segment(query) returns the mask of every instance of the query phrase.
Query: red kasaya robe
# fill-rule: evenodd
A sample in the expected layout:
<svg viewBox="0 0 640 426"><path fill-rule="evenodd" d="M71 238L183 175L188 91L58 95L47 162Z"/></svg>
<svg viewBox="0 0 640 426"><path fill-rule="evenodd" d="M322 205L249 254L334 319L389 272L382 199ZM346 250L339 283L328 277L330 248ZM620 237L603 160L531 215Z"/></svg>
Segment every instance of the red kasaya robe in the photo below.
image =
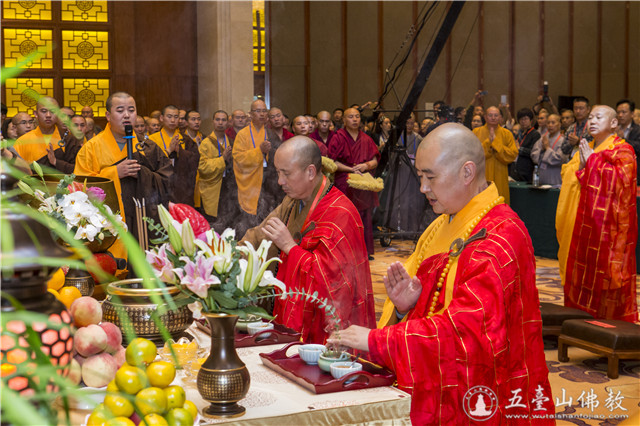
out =
<svg viewBox="0 0 640 426"><path fill-rule="evenodd" d="M602 150L596 150L588 159L585 167L574 172L579 184L579 201L566 266L564 289L566 306L577 308L600 318L635 322L638 318L636 291L636 265L635 248L638 239L636 197L637 166L633 147L620 138L611 137L602 143Z"/></svg>
<svg viewBox="0 0 640 426"><path fill-rule="evenodd" d="M326 157L328 154L328 149L326 145L320 140L313 138L311 138L316 144L320 150L321 154L321 155Z"/></svg>
<svg viewBox="0 0 640 426"><path fill-rule="evenodd" d="M342 329L354 324L370 328L375 326L375 312L370 270L366 249L363 238L363 226L358 213L349 199L333 186L321 199L316 207L307 217L301 233L293 236L301 240L298 245L291 249L288 255L282 253L277 278L284 282L288 289L303 290L309 294L317 291L320 298L328 298L328 304L336 308L336 316L342 320L338 327ZM274 313L277 322L301 332L303 341L309 343L324 343L333 330L326 326L331 326L332 320L318 304L300 297L291 297L283 300L276 299ZM291 198L286 197L283 205ZM292 207L298 206L299 202L295 202Z"/></svg>
<svg viewBox="0 0 640 426"><path fill-rule="evenodd" d="M328 136L326 141L324 141L317 128L314 132L309 135L309 137L315 140L320 141L327 147L328 147L330 143L336 132L334 131L329 130Z"/></svg>
<svg viewBox="0 0 640 426"><path fill-rule="evenodd" d="M541 329L542 325L535 279L535 262L531 240L523 223L507 205L501 204L492 209L471 232L472 236L486 227L487 237L468 243L457 259L457 270L452 289L443 288L435 308L436 316L427 317L438 280L448 260L448 252L432 255L421 263L416 275L424 287L416 306L409 312L407 321L370 331L368 341L372 360L391 368L397 374L398 388L412 393L411 420L415 425L456 425L481 424L472 421L463 408L466 402L469 412L477 407L478 396L469 397L468 391L477 386L489 387L498 398L494 405L485 397L486 408L494 414L483 425L508 424L556 424L553 418L542 420L533 416L553 416L555 411L545 360ZM450 303L440 314L446 296L451 290ZM517 421L508 415L525 415Z"/></svg>

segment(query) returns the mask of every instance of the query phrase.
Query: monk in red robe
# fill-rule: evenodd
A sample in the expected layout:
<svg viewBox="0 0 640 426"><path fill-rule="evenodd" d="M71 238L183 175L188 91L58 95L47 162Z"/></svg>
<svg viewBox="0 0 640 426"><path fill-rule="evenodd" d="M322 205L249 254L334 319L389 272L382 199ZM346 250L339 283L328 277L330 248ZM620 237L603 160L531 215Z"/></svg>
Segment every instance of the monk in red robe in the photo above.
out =
<svg viewBox="0 0 640 426"><path fill-rule="evenodd" d="M330 130L331 123L331 114L327 111L320 111L316 117L318 125L316 129L308 136L315 140L320 141L326 146L328 147L331 140L335 134L335 131Z"/></svg>
<svg viewBox="0 0 640 426"><path fill-rule="evenodd" d="M485 424L554 424L555 413L545 360L541 329L542 325L535 279L535 262L531 240L524 225L499 194L495 184L485 181L483 146L470 130L460 124L446 123L429 133L418 149L416 165L421 181L421 190L440 217L430 225L420 239L415 251L404 267L396 262L389 267L384 281L388 296L378 330L352 326L331 336L327 342L369 351L373 361L391 368L397 375L398 387L412 393L411 419L414 424L467 425L479 420ZM508 418L513 415L521 416L517 422Z"/></svg>
<svg viewBox="0 0 640 426"><path fill-rule="evenodd" d="M364 227L364 235L368 253L371 257L374 252L372 215L372 210L379 205L378 195L376 192L350 188L347 183L348 173L370 173L374 176L380 157L380 153L373 140L360 129L361 117L357 108L349 108L343 113L344 128L337 131L329 144L328 157L335 161L337 168L335 175L335 186L343 192L355 205L361 217Z"/></svg>
<svg viewBox="0 0 640 426"><path fill-rule="evenodd" d="M556 226L560 246L558 255L565 296L564 304L587 312L598 318L621 320L633 322L638 319L636 292L636 268L635 247L638 240L636 198L637 166L633 147L615 134L618 123L615 110L607 106L595 106L589 114L587 125L593 140L593 148L585 138L579 144L579 149L570 162L564 165L562 171L562 186L558 202Z"/></svg>
<svg viewBox="0 0 640 426"><path fill-rule="evenodd" d="M327 156L328 150L326 145L322 142L310 136L310 129L311 125L308 117L304 115L294 117L291 123L293 131L296 136L305 136L310 138L317 144L322 156Z"/></svg>
<svg viewBox="0 0 640 426"><path fill-rule="evenodd" d="M275 321L301 332L303 341L311 343L323 343L334 328L355 324L367 327L375 327L375 315L371 277L359 214L349 199L340 191L336 189L322 173L322 162L320 152L315 142L306 137L296 136L283 143L275 155L275 164L278 175L278 182L286 193L284 200L264 221L259 227L248 230L243 241L249 241L256 246L265 238L273 241L271 257L279 251L282 261L277 272L277 278L284 282L288 289L313 293L317 291L320 298L327 298L329 304L336 308L336 317L340 319L339 324L313 301L307 301L302 297L290 297L283 300L276 300L274 309Z"/></svg>

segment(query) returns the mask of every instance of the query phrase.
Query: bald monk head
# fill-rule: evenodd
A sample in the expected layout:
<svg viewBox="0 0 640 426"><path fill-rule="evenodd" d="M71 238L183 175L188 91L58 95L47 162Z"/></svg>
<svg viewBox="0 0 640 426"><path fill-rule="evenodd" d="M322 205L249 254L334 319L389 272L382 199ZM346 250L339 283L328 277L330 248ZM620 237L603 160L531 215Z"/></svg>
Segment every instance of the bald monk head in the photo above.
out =
<svg viewBox="0 0 640 426"><path fill-rule="evenodd" d="M137 112L135 100L130 94L123 92L114 92L106 101L106 111L105 116L110 125L112 134L117 142L121 143L125 142L125 126L129 125L133 126L137 116Z"/></svg>
<svg viewBox="0 0 640 426"><path fill-rule="evenodd" d="M35 115L37 119L39 127L43 134L52 134L54 131L58 120L54 111L59 109L59 103L52 97L44 96L39 99L36 106Z"/></svg>
<svg viewBox="0 0 640 426"><path fill-rule="evenodd" d="M611 135L612 135L618 125L617 114L613 108L605 105L595 105L591 110L588 117L588 128L589 132L593 137L595 142L595 146L597 146Z"/></svg>
<svg viewBox="0 0 640 426"><path fill-rule="evenodd" d="M145 137L147 132L147 128L145 120L142 116L138 115L137 115L135 123L133 127L136 134L136 136L140 141L144 140Z"/></svg>
<svg viewBox="0 0 640 426"><path fill-rule="evenodd" d="M308 117L303 115L299 115L294 118L291 124L294 135L308 136L310 133L310 127Z"/></svg>
<svg viewBox="0 0 640 426"><path fill-rule="evenodd" d="M245 111L238 109L240 110L234 110L232 113L231 120L231 124L236 131L237 132L243 128L245 127L246 115Z"/></svg>
<svg viewBox="0 0 640 426"><path fill-rule="evenodd" d="M317 121L318 125L317 129L320 135L326 137L329 133L331 122L331 114L327 111L320 111L316 116Z"/></svg>
<svg viewBox="0 0 640 426"><path fill-rule="evenodd" d="M282 188L286 195L294 199L301 200L306 204L311 201L314 190L318 185L323 177L322 172L322 159L320 151L316 143L311 139L305 136L296 136L286 141L277 149L274 159L275 168L278 174L278 183Z"/></svg>
<svg viewBox="0 0 640 426"><path fill-rule="evenodd" d="M502 117L501 111L495 106L490 106L492 107L487 108L485 114L485 120L488 127L495 128L500 125L501 125Z"/></svg>
<svg viewBox="0 0 640 426"><path fill-rule="evenodd" d="M94 116L93 108L90 106L84 106L81 110L81 115L86 118L93 118Z"/></svg>
<svg viewBox="0 0 640 426"><path fill-rule="evenodd" d="M28 114L24 112L19 112L11 119L12 123L16 126L17 137L21 136L34 129L34 125L33 118Z"/></svg>
<svg viewBox="0 0 640 426"><path fill-rule="evenodd" d="M272 107L269 111L269 121L271 128L275 130L279 130L283 128L285 123L284 122L284 116L281 109L276 107Z"/></svg>
<svg viewBox="0 0 640 426"><path fill-rule="evenodd" d="M160 121L156 118L150 117L146 123L149 136L150 135L159 131L161 126Z"/></svg>
<svg viewBox="0 0 640 426"><path fill-rule="evenodd" d="M261 129L266 123L268 119L268 112L266 104L263 100L259 99L251 102L250 116L251 122L255 128Z"/></svg>
<svg viewBox="0 0 640 426"><path fill-rule="evenodd" d="M485 176L485 167L484 150L479 140L472 131L460 124L454 123L447 123L438 127L427 135L418 147L415 166L421 182L421 191L426 197L436 213L454 215L464 208L475 196L488 187Z"/></svg>
<svg viewBox="0 0 640 426"><path fill-rule="evenodd" d="M349 108L343 112L343 120L345 129L351 133L355 132L356 133L360 130L361 119L359 110L355 108Z"/></svg>
<svg viewBox="0 0 640 426"><path fill-rule="evenodd" d="M148 115L152 118L159 119L162 114L163 113L159 110L154 110Z"/></svg>
<svg viewBox="0 0 640 426"><path fill-rule="evenodd" d="M85 132L85 136L87 140L89 140L95 136L95 123L93 119L91 118L85 118L86 123Z"/></svg>

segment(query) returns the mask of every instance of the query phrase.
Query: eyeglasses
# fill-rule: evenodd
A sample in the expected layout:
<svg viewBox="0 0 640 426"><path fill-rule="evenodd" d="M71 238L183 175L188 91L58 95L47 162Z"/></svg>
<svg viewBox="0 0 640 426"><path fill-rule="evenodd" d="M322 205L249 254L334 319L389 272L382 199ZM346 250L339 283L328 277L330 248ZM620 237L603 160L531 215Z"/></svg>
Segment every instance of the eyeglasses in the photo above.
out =
<svg viewBox="0 0 640 426"><path fill-rule="evenodd" d="M268 110L266 109L254 109L256 110L251 110L251 112L254 112L260 114L264 114L268 112Z"/></svg>
<svg viewBox="0 0 640 426"><path fill-rule="evenodd" d="M32 120L23 120L17 123L19 125L34 124L34 121Z"/></svg>

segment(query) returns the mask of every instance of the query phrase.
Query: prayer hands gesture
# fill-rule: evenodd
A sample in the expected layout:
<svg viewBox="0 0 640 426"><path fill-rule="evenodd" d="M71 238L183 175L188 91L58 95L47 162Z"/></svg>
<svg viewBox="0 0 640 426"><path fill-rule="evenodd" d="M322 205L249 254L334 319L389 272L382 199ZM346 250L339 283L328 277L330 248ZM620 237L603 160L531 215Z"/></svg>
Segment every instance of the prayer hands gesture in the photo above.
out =
<svg viewBox="0 0 640 426"><path fill-rule="evenodd" d="M137 160L131 159L126 159L116 166L119 178L128 177L137 177L137 173L141 168L140 164L137 163Z"/></svg>
<svg viewBox="0 0 640 426"><path fill-rule="evenodd" d="M180 136L178 131L177 130L172 138L168 150L169 154L175 151L177 152L179 148L180 140Z"/></svg>
<svg viewBox="0 0 640 426"><path fill-rule="evenodd" d="M368 340L368 335L371 330L362 326L352 325L346 329L335 332L327 339L327 343L336 345L347 346L358 350L369 351Z"/></svg>
<svg viewBox="0 0 640 426"><path fill-rule="evenodd" d="M548 133L545 133L542 137L542 142L543 150L545 150L549 149L549 144Z"/></svg>
<svg viewBox="0 0 640 426"><path fill-rule="evenodd" d="M585 166L588 159L590 155L594 153L594 151L589 145L587 141L584 138L580 140L579 150L580 160L580 164L579 169L583 169Z"/></svg>
<svg viewBox="0 0 640 426"><path fill-rule="evenodd" d="M282 251L287 254L296 244L287 227L279 218L273 217L267 221L262 230L267 237Z"/></svg>
<svg viewBox="0 0 640 426"><path fill-rule="evenodd" d="M223 153L223 158L225 162L225 163L229 163L232 159L232 152L233 148L232 147L228 145L225 149Z"/></svg>
<svg viewBox="0 0 640 426"><path fill-rule="evenodd" d="M46 148L47 153L47 157L49 161L50 164L55 167L57 160L55 156L54 149L51 143L50 142Z"/></svg>
<svg viewBox="0 0 640 426"><path fill-rule="evenodd" d="M422 290L422 285L419 279L416 277L411 278L403 266L400 262L395 262L387 269L387 275L383 279L388 296L400 314L405 314L416 305Z"/></svg>
<svg viewBox="0 0 640 426"><path fill-rule="evenodd" d="M263 154L268 154L271 149L271 142L267 140L264 140L260 145L260 150L261 150Z"/></svg>
<svg viewBox="0 0 640 426"><path fill-rule="evenodd" d="M571 145L575 147L576 146L579 144L580 140L577 135L573 134L569 134L567 138Z"/></svg>

